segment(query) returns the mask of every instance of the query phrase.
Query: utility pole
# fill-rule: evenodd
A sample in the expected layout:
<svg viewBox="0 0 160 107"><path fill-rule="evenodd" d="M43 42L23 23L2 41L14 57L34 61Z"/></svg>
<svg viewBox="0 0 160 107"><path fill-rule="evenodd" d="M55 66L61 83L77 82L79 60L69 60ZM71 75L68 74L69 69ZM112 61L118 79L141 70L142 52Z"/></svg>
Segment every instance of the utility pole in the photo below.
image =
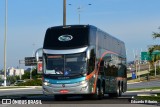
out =
<svg viewBox="0 0 160 107"><path fill-rule="evenodd" d="M77 8L78 16L78 21L80 25L81 18L81 14L80 13L84 7L80 6ZM93 4L86 4L90 6L91 5ZM73 4L68 4L71 5Z"/></svg>
<svg viewBox="0 0 160 107"><path fill-rule="evenodd" d="M80 6L77 8L78 12L79 16L78 14L79 23L80 25L80 17L81 7Z"/></svg>
<svg viewBox="0 0 160 107"><path fill-rule="evenodd" d="M6 48L7 38L7 0L5 0L5 27L4 40L4 86L6 86L6 78L7 80L6 73L6 50L7 46Z"/></svg>
<svg viewBox="0 0 160 107"><path fill-rule="evenodd" d="M63 0L63 26L66 26L66 0Z"/></svg>

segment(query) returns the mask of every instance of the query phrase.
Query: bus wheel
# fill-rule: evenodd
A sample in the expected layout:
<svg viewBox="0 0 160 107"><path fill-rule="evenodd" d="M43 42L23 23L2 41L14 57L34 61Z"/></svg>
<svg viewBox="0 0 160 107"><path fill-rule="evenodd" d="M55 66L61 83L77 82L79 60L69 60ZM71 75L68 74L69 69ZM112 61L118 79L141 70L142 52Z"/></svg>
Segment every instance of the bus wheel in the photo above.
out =
<svg viewBox="0 0 160 107"><path fill-rule="evenodd" d="M93 97L95 100L100 99L102 99L104 95L104 92L102 86L101 89L98 85L96 88L96 92Z"/></svg>
<svg viewBox="0 0 160 107"><path fill-rule="evenodd" d="M99 89L97 85L95 92L95 93L92 98L95 100L97 100L99 96L99 92L100 94Z"/></svg>
<svg viewBox="0 0 160 107"><path fill-rule="evenodd" d="M100 90L100 94L99 99L103 99L104 95L104 87L101 87Z"/></svg>
<svg viewBox="0 0 160 107"><path fill-rule="evenodd" d="M118 85L117 91L114 96L116 97L120 97L122 93L122 89L121 85Z"/></svg>
<svg viewBox="0 0 160 107"><path fill-rule="evenodd" d="M116 93L109 93L109 97L120 97L122 94L122 88L120 84L117 88L117 89Z"/></svg>
<svg viewBox="0 0 160 107"><path fill-rule="evenodd" d="M123 86L119 85L119 92L118 96L120 97L122 94L122 87Z"/></svg>

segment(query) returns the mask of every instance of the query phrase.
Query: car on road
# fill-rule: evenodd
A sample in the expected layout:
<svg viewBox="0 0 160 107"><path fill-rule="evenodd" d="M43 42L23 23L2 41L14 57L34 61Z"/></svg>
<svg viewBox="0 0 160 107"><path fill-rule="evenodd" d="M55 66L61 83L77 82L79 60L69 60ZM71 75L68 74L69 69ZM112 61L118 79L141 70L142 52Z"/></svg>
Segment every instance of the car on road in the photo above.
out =
<svg viewBox="0 0 160 107"><path fill-rule="evenodd" d="M23 83L27 81L23 80L17 80L14 84L14 85L18 85L19 83Z"/></svg>
<svg viewBox="0 0 160 107"><path fill-rule="evenodd" d="M0 86L4 86L4 80L1 80L0 82ZM11 85L10 81L6 81L6 86L10 86Z"/></svg>

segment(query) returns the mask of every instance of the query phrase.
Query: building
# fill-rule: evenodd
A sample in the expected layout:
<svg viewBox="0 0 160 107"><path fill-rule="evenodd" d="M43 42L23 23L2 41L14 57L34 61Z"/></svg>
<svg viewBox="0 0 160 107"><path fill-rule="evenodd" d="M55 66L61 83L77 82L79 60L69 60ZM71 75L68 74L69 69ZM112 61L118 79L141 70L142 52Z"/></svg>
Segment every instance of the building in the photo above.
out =
<svg viewBox="0 0 160 107"><path fill-rule="evenodd" d="M7 76L22 76L24 73L24 69L16 69L12 67L10 68L8 68L7 71Z"/></svg>

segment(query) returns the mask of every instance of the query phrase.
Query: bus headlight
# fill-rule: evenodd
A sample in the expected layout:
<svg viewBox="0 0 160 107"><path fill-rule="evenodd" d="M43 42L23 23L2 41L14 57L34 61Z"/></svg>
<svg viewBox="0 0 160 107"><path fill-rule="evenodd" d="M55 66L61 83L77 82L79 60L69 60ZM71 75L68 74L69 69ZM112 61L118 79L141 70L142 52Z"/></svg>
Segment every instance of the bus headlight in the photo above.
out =
<svg viewBox="0 0 160 107"><path fill-rule="evenodd" d="M89 81L85 80L82 80L84 81L79 82L79 85L82 85L87 83Z"/></svg>
<svg viewBox="0 0 160 107"><path fill-rule="evenodd" d="M88 86L83 86L85 87L82 87L80 91L84 91L88 89Z"/></svg>
<svg viewBox="0 0 160 107"><path fill-rule="evenodd" d="M46 86L50 86L52 85L48 82L47 82L42 83Z"/></svg>

